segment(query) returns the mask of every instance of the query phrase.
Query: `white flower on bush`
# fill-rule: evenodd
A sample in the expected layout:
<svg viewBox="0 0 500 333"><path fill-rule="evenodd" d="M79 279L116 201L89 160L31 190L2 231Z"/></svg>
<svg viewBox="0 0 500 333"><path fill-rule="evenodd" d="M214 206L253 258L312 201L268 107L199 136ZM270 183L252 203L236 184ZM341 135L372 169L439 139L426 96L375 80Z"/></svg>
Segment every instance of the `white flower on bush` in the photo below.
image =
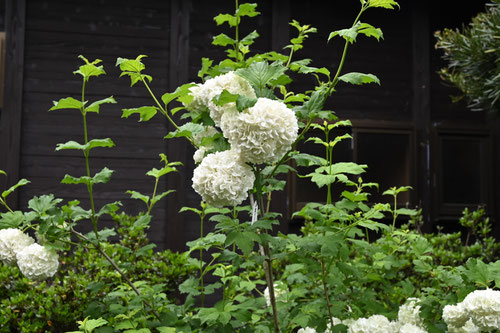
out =
<svg viewBox="0 0 500 333"><path fill-rule="evenodd" d="M34 239L20 230L12 228L5 229L0 229L0 260L5 263L9 265L14 265L16 262L16 254L23 249L28 246L34 243Z"/></svg>
<svg viewBox="0 0 500 333"><path fill-rule="evenodd" d="M193 173L193 187L196 192L201 195L204 201L213 206L218 207L238 205L246 199L248 195L248 191L253 187L255 177L251 167L246 164L241 160L237 151L231 150L219 152L207 155L195 169Z"/></svg>
<svg viewBox="0 0 500 333"><path fill-rule="evenodd" d="M404 324L400 327L398 332L401 333L427 333L427 331L420 326L413 324L409 323L405 323L407 324Z"/></svg>
<svg viewBox="0 0 500 333"><path fill-rule="evenodd" d="M461 327L469 320L468 316L466 312L462 303L458 303L457 305L446 305L443 309L443 316L442 314L443 319L448 326L452 326L456 328Z"/></svg>
<svg viewBox="0 0 500 333"><path fill-rule="evenodd" d="M500 329L500 291L489 289L484 290L477 290L468 294L462 302L455 305L448 305L443 308L443 318L447 325L450 332L488 332Z"/></svg>
<svg viewBox="0 0 500 333"><path fill-rule="evenodd" d="M347 333L390 333L394 332L393 327L389 319L382 315L374 315L368 318L361 318L352 322L349 322Z"/></svg>
<svg viewBox="0 0 500 333"><path fill-rule="evenodd" d="M233 71L207 80L204 84L189 88L193 98L192 102L188 105L188 109L195 111L200 111L207 107L209 108L210 116L217 126L219 126L221 116L226 112L231 110L236 111L236 104L233 102L218 106L213 102L213 98L220 94L225 90L232 94L236 94L252 98L256 98L255 92L248 81L237 75Z"/></svg>
<svg viewBox="0 0 500 333"><path fill-rule="evenodd" d="M275 281L273 285L274 288L275 298L278 301L285 301L285 297L288 291L288 286L287 288L286 284L281 281ZM264 295L266 302L266 303L269 308L271 304L270 292L268 287L266 287L264 291Z"/></svg>
<svg viewBox="0 0 500 333"><path fill-rule="evenodd" d="M484 331L500 330L500 291L489 289L484 290L477 290L467 295L462 303L467 314L472 320L474 324Z"/></svg>
<svg viewBox="0 0 500 333"><path fill-rule="evenodd" d="M56 252L48 249L47 248L36 243L34 243L24 248L24 249L17 253L17 262L22 274L31 279L36 280L42 280L53 276L56 272L59 264L58 260L58 256Z"/></svg>
<svg viewBox="0 0 500 333"><path fill-rule="evenodd" d="M452 325L448 325L448 332L451 333L477 333L481 332L479 328L475 325L471 318L464 325L460 327L456 327Z"/></svg>
<svg viewBox="0 0 500 333"><path fill-rule="evenodd" d="M332 333L332 331L330 319L328 319L327 325L326 329L324 333ZM334 326L341 324L342 322L341 320L335 317L332 317L332 321Z"/></svg>
<svg viewBox="0 0 500 333"><path fill-rule="evenodd" d="M204 138L207 138L215 136L215 135L220 133L215 127L211 126L205 126L203 130L200 132L193 135L193 139L195 144L200 147L195 152L193 156L195 163L199 164L203 159L208 150L212 149L214 146L213 144L209 144L202 146L202 142Z"/></svg>
<svg viewBox="0 0 500 333"><path fill-rule="evenodd" d="M400 306L398 313L398 321L402 324L411 324L419 327L423 327L423 321L420 316L420 307L418 298L409 298L406 303Z"/></svg>
<svg viewBox="0 0 500 333"><path fill-rule="evenodd" d="M294 112L281 102L265 98L259 98L255 105L241 112L236 111L225 113L222 117L220 125L224 135L228 140L232 147L241 151L241 155L244 161L258 164L263 163L271 163L276 161L284 155L291 147L292 143L296 140L298 133L298 123Z"/></svg>
<svg viewBox="0 0 500 333"><path fill-rule="evenodd" d="M313 328L307 327L305 328L301 328L296 332L299 333L317 333L317 331Z"/></svg>

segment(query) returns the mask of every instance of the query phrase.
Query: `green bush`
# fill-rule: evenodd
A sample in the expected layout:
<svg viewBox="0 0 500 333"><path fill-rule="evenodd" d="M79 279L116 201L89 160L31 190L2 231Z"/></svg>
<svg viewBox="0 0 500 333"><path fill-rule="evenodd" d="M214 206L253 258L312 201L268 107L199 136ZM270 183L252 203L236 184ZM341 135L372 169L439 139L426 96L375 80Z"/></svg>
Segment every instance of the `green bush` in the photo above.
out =
<svg viewBox="0 0 500 333"><path fill-rule="evenodd" d="M89 250L82 247L78 247L72 251L60 254L62 259L57 273L51 280L40 282L30 280L22 275L17 267L0 265L0 332L64 332L78 329L77 321L89 316L97 318L102 317L112 321L109 309L110 302L119 302L107 295L122 287L120 278L107 261L94 249ZM105 250L122 269L139 281L145 281L151 286L162 286L158 292L167 294L169 302L178 303L177 292L178 286L193 273L193 268L189 265L186 253L176 253L168 250L153 252L154 244L149 242L144 227L133 226L138 217L131 217L123 213L114 216L120 240L114 243L102 243Z"/></svg>

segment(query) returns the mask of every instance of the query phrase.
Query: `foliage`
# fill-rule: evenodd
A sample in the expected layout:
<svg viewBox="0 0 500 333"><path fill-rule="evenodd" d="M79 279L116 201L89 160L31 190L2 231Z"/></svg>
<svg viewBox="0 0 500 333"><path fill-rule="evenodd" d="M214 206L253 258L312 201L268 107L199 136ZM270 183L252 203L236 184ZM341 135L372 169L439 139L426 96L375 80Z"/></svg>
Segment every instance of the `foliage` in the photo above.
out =
<svg viewBox="0 0 500 333"><path fill-rule="evenodd" d="M442 68L439 73L442 79L456 86L463 94L459 99L465 96L469 107L472 111L480 111L484 110L497 114L500 110L500 67L498 61L500 54L500 41L498 37L500 33L500 4L499 0L494 0L486 4L486 11L475 16L469 25L463 27L459 30L445 29L434 34L437 39L436 48L441 49L444 53L442 57L446 62L446 67Z"/></svg>
<svg viewBox="0 0 500 333"><path fill-rule="evenodd" d="M122 287L122 283L108 262L102 258L95 249L86 249L81 247L61 254L64 258L56 275L50 281L35 282L23 277L18 268L4 265L0 266L0 332L63 332L76 329L76 321L87 316L103 317L112 322L114 319L108 311L109 301L103 297ZM114 216L119 237L118 242L106 244L106 249L129 274L151 285L162 285L161 292L167 294L170 302L179 302L177 290L178 285L193 273L193 268L188 264L186 255L182 253L175 253L168 250L153 252L154 245L148 241L145 227L133 226L139 217L130 217L122 213Z"/></svg>

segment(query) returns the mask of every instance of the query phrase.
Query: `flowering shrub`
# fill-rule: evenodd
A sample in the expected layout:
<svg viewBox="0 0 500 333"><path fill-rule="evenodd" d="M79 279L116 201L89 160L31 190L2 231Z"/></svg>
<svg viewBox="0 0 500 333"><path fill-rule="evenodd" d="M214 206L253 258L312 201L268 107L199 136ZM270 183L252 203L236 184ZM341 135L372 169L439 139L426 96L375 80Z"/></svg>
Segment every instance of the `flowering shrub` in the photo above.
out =
<svg viewBox="0 0 500 333"><path fill-rule="evenodd" d="M81 112L84 131L83 144L72 140L58 145L56 150L79 150L85 158L86 173L82 176L66 175L61 182L73 185L85 185L89 194L90 208L84 209L77 200L63 203L52 195L34 198L29 204L30 212L13 212L6 203L5 197L19 186L28 184L24 180L2 193L1 204L10 211L1 215L0 227L34 231L44 248L17 253L21 271L30 278L44 278L53 274L57 256L52 251L91 251L108 268L105 275L95 274L93 284L86 286L97 298L74 327L79 332L259 332L436 332L447 328L441 317L441 308L478 287L491 288L500 286L498 261L485 263L479 258L468 259L463 266L453 267L433 257L434 244L408 226L396 228L396 219L419 218L416 210L397 207L397 195L410 187L391 188L382 193L393 198L394 205L368 202L369 191L379 185L365 182L360 176L368 166L349 162L333 163L333 151L337 143L352 138L348 134L332 137L333 129L340 130L352 125L324 108L325 101L343 84L380 83L375 75L356 72L342 73L349 45L362 36L379 39L383 36L380 29L360 20L364 12L374 7L392 9L399 4L392 0L360 0L361 8L351 27L331 32L329 38L343 38L345 47L334 75L329 69L312 67L310 59L295 59L309 34L316 32L315 28L294 21L290 24L297 29L297 37L291 39L287 55L273 52L250 55L250 48L258 34L253 32L240 39L238 27L242 19L258 15L256 3L237 4L234 14L219 14L214 21L235 28L234 38L222 33L214 38L213 44L226 47L228 58L217 64L204 57L199 75L201 83L187 83L157 98L148 85L154 78L147 74L143 54L134 59L118 58L116 64L133 85L143 84L157 105L123 109L123 118L138 114L141 121L146 121L159 114L164 115L174 128L165 138L186 138L196 150L193 158L198 164L193 174L193 187L201 198L200 207L183 207L181 213L197 214L200 219L200 237L187 243L189 250L182 255L198 273L176 283L183 296L179 304L167 297L167 286L148 276L155 276L158 263L147 271L142 256L153 256L151 244L120 243L118 249L107 240L117 230L101 227L100 218L104 215L119 216L120 202L111 202L97 208L93 199L94 185L109 182L114 172L106 167L92 176L90 172L90 152L95 148L110 148L115 145L111 138L88 139L86 117L116 100L110 97L90 103L85 100L85 90L90 79L106 74L99 60L90 61L81 56L83 63L75 73L82 76L82 100L69 97L56 101L50 111L69 109ZM293 215L304 222L301 235L276 233L273 229L281 214L272 211L273 192L282 190L287 183L279 177L289 172L308 178L327 193L325 202L310 202ZM157 192L159 179L182 165L160 154L162 168L149 170L146 175L155 179L151 195L129 190L128 195L145 203L145 211L127 225L130 233L149 226L153 205L173 191ZM472 302L479 313L477 318L467 311L468 320L463 326L495 325L493 306ZM297 73L315 78L316 86L304 92L290 92L290 84ZM298 143L305 140L324 147L325 156L315 156L297 150ZM84 235L75 228L82 221L90 221L93 231ZM102 280L114 278L113 290L105 289ZM368 241L368 229L381 237L375 242ZM311 128L321 132L323 137L306 136ZM333 186L344 189L339 198L334 197ZM212 232L204 232L205 222L213 223ZM392 227L382 222L392 217Z"/></svg>

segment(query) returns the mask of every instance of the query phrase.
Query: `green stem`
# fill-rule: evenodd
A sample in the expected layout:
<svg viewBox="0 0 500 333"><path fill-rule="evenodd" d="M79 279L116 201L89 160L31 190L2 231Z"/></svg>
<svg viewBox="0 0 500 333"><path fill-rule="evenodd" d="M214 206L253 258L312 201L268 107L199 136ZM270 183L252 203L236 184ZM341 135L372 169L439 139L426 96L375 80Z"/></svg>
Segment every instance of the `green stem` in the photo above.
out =
<svg viewBox="0 0 500 333"><path fill-rule="evenodd" d="M397 211L396 213L397 207L397 195L394 195L394 204L393 217L392 232L394 232L395 228L396 221L397 217Z"/></svg>
<svg viewBox="0 0 500 333"><path fill-rule="evenodd" d="M272 268L272 261L270 248L268 243L263 245L265 257L264 267L266 278L267 285L269 290L270 299L272 308L273 315L273 319L274 333L280 333L277 310L275 293L274 288L274 284Z"/></svg>
<svg viewBox="0 0 500 333"><path fill-rule="evenodd" d="M153 193L151 199L151 200L156 196L157 188L159 180L159 178L157 178L156 177L155 182ZM148 205L148 211L147 213L149 216L154 205L153 203L149 204Z"/></svg>
<svg viewBox="0 0 500 333"><path fill-rule="evenodd" d="M338 77L339 77L345 61L347 53L347 50L350 42L347 39L345 42L343 51L341 59L335 75L328 88L326 96L327 96L331 95L335 87L338 82ZM365 5L363 5L360 11L354 21L352 25L353 28L358 22L361 16L361 15L366 9Z"/></svg>
<svg viewBox="0 0 500 333"><path fill-rule="evenodd" d="M204 286L203 265L203 248L200 248L199 252L200 260L200 268L199 266L200 272L200 289L201 293L200 297L201 307L204 307L204 301L205 297L204 290ZM203 229L204 223L204 208L202 214L200 214L200 235L201 243L203 243L204 233Z"/></svg>
<svg viewBox="0 0 500 333"><path fill-rule="evenodd" d="M9 212L13 213L13 211L8 205L6 201L5 201L1 198L0 197L0 202Z"/></svg>
<svg viewBox="0 0 500 333"><path fill-rule="evenodd" d="M93 225L93 229L97 240L99 240L99 236L98 231L96 213L94 200L93 193L93 184L89 183L87 186L91 207L91 221ZM86 117L85 102L85 97L86 79L84 78L83 80L81 98L82 107L81 112L83 120L84 134L84 144L87 145L88 143L88 134ZM89 150L85 150L84 153L85 162L86 170L86 175L90 178L89 154Z"/></svg>
<svg viewBox="0 0 500 333"><path fill-rule="evenodd" d="M326 281L326 276L325 263L322 257L320 260L322 273L322 277L323 289L328 311L330 323L330 330L333 330L334 325L333 321L333 317L331 309L332 305L329 299L327 282Z"/></svg>
<svg viewBox="0 0 500 333"><path fill-rule="evenodd" d="M236 13L238 11L239 5L238 0L235 0L235 13L236 18L235 35L235 45L234 43L235 50L236 62L239 62L239 28L240 18Z"/></svg>

